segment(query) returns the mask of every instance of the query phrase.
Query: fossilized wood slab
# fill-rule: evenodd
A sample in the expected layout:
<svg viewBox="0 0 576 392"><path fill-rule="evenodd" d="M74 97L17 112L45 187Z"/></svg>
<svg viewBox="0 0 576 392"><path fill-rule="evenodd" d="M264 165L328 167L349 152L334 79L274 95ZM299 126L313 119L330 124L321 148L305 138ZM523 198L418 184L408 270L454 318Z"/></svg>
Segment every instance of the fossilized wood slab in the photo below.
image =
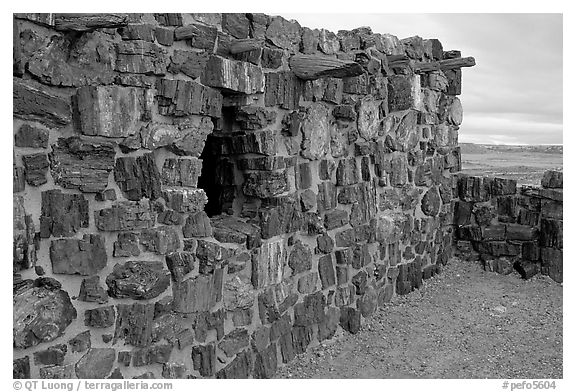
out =
<svg viewBox="0 0 576 392"><path fill-rule="evenodd" d="M342 60L330 57L318 55L296 55L290 58L289 63L290 68L300 79L311 80L323 77L330 77L341 78L361 75L364 71L361 65L353 61L346 60Z"/></svg>
<svg viewBox="0 0 576 392"><path fill-rule="evenodd" d="M17 290L13 297L13 343L15 348L26 348L54 340L63 334L68 325L77 317L77 313L70 300L68 293L61 289L61 284L53 279L47 280L38 280L34 282L25 280L26 285Z"/></svg>
<svg viewBox="0 0 576 392"><path fill-rule="evenodd" d="M257 49L262 48L264 44L264 40L260 39L249 38L245 39L237 39L232 41L229 47L230 54L236 54L245 52Z"/></svg>
<svg viewBox="0 0 576 392"><path fill-rule="evenodd" d="M64 126L70 123L72 115L70 100L61 96L52 94L46 87L40 84L17 78L13 78L13 110L14 116L26 120L38 121L50 127L57 127Z"/></svg>
<svg viewBox="0 0 576 392"><path fill-rule="evenodd" d="M128 19L128 14L108 14L104 13L98 14L65 14L63 13L54 15L53 25L56 30L69 31L87 31L99 28L112 28L126 26Z"/></svg>
<svg viewBox="0 0 576 392"><path fill-rule="evenodd" d="M453 69L465 67L472 67L476 65L474 57L468 57L464 58L459 58L449 59L433 62L417 62L413 65L416 72L428 72L442 70Z"/></svg>

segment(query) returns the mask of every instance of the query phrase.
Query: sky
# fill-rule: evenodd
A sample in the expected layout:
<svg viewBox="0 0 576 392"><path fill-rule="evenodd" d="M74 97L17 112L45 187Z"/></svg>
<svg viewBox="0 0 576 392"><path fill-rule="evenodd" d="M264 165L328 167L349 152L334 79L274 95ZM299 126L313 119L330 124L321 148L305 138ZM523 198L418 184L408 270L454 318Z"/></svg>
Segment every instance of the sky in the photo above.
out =
<svg viewBox="0 0 576 392"><path fill-rule="evenodd" d="M459 132L459 141L486 144L563 144L562 68L563 24L562 14L396 14L340 14L280 13L286 19L295 19L303 26L314 28L325 28L334 32L342 29L347 30L362 26L370 26L375 33L389 33L402 38L418 35L424 38L436 38L441 41L445 50L460 49L463 57L471 56L476 59L476 67L463 69L462 93L460 97L464 111L464 119Z"/></svg>

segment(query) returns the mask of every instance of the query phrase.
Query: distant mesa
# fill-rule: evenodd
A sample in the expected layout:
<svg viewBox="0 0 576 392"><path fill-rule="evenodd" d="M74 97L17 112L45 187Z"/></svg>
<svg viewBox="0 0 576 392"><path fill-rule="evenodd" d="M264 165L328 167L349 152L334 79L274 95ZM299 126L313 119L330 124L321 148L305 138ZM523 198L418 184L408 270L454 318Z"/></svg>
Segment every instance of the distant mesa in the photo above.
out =
<svg viewBox="0 0 576 392"><path fill-rule="evenodd" d="M500 145L486 144L464 143L459 143L462 154L479 154L499 152L525 152L540 153L559 154L563 154L563 145Z"/></svg>

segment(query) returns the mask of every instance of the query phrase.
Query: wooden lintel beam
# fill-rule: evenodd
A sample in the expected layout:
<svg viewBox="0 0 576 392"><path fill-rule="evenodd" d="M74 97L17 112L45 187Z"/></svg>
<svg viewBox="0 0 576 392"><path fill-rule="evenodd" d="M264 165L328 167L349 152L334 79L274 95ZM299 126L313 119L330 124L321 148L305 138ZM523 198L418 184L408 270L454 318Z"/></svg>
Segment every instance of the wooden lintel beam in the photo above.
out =
<svg viewBox="0 0 576 392"><path fill-rule="evenodd" d="M341 78L362 75L365 71L361 65L353 61L339 59L321 55L308 55L298 54L291 57L289 61L289 65L291 69L300 79L309 80L313 80L322 77L328 77Z"/></svg>
<svg viewBox="0 0 576 392"><path fill-rule="evenodd" d="M474 57L467 57L463 58L459 58L449 59L432 62L416 62L414 65L414 70L418 73L445 70L460 68L465 67L471 67L476 65Z"/></svg>

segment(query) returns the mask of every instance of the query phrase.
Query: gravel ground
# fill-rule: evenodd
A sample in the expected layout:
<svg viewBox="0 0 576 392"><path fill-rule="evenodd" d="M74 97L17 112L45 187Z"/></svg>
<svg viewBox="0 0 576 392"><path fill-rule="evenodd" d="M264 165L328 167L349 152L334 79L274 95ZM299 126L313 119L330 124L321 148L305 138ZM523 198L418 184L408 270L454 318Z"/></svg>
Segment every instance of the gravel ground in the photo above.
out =
<svg viewBox="0 0 576 392"><path fill-rule="evenodd" d="M544 276L537 276L527 281L521 279L516 272L506 276L484 271L478 264L452 259L440 275L426 281L421 289L401 297L395 297L390 304L379 310L368 320L363 320L362 330L356 336L340 330L333 339L301 355L278 371L276 378L475 378L558 379L563 377L562 346L562 285Z"/></svg>

